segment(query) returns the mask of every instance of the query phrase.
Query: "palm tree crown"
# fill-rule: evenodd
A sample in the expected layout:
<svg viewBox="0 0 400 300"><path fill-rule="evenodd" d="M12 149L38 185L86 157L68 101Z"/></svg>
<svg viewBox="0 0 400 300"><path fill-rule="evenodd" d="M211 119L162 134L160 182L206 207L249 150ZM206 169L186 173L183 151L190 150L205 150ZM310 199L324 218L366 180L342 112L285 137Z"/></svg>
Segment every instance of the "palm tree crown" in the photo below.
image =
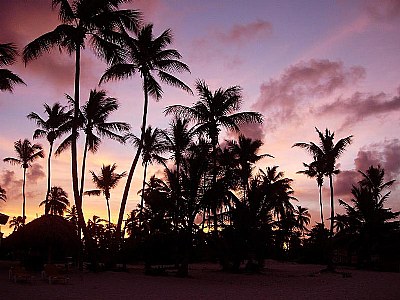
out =
<svg viewBox="0 0 400 300"><path fill-rule="evenodd" d="M17 75L8 69L0 68L0 91L7 91L12 92L14 84L25 84L23 80ZM11 43L7 43L5 44L0 44L0 67L9 65L13 64L16 60L16 56L19 55L15 45Z"/></svg>
<svg viewBox="0 0 400 300"><path fill-rule="evenodd" d="M6 194L6 190L4 189L0 186L0 200L6 201L7 197Z"/></svg>
<svg viewBox="0 0 400 300"><path fill-rule="evenodd" d="M45 205L45 211L48 211L50 214L63 216L64 213L69 205L68 195L62 188L57 186L53 186L50 191L49 195L48 196L45 200L40 203L40 206Z"/></svg>

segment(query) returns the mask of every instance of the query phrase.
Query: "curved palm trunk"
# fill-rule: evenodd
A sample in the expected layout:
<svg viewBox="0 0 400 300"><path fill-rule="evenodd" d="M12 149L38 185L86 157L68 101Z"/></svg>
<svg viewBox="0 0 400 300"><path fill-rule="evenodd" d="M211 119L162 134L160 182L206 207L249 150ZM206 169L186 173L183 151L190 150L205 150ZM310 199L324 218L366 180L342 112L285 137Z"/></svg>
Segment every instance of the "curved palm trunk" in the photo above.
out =
<svg viewBox="0 0 400 300"><path fill-rule="evenodd" d="M46 196L45 200L48 201L49 193L50 195L51 183L51 159L53 148L53 142L51 142L50 145L48 160L48 171L47 188ZM46 216L49 212L49 208L46 202L45 209L45 214Z"/></svg>
<svg viewBox="0 0 400 300"><path fill-rule="evenodd" d="M142 224L143 218L142 214L143 210L144 200L144 192L146 179L147 171L147 167L148 163L146 162L144 166L144 170L142 186L141 201L140 211L139 218L139 223Z"/></svg>
<svg viewBox="0 0 400 300"><path fill-rule="evenodd" d="M322 196L322 185L319 185L319 199L320 207L321 223L323 228L325 228L324 223L323 211Z"/></svg>
<svg viewBox="0 0 400 300"><path fill-rule="evenodd" d="M110 210L109 197L106 197L107 208L108 210L108 215L109 227L111 230L111 215Z"/></svg>
<svg viewBox="0 0 400 300"><path fill-rule="evenodd" d="M25 192L26 176L26 169L24 166L23 175L23 186L22 190L23 198L22 217L23 218L22 223L25 224L25 209L26 201Z"/></svg>
<svg viewBox="0 0 400 300"><path fill-rule="evenodd" d="M86 137L85 144L82 161L81 178L80 194L81 200L82 198L84 188L85 176L85 172L86 160L88 148L88 140L86 135Z"/></svg>
<svg viewBox="0 0 400 300"><path fill-rule="evenodd" d="M133 161L128 175L126 184L125 186L120 208L116 231L117 239L119 239L121 234L121 230L124 213L129 192L136 166L140 157L141 151L143 146L143 142L147 120L148 102L147 80L144 77L144 104L142 122L141 134L140 143Z"/></svg>
<svg viewBox="0 0 400 300"><path fill-rule="evenodd" d="M334 221L334 215L335 217L334 210L334 202L333 183L332 174L329 175L330 184L330 188L331 206L331 212L330 229L330 237L333 237Z"/></svg>

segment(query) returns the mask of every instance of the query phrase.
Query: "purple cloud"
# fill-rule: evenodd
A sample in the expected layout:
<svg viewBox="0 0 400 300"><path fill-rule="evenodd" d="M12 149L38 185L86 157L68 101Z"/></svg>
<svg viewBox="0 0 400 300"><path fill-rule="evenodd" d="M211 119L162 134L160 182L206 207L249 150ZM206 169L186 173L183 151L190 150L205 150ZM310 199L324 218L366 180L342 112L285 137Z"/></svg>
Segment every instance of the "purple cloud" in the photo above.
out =
<svg viewBox="0 0 400 300"><path fill-rule="evenodd" d="M272 79L262 84L260 88L261 95L252 108L265 112L270 116L270 123L273 124L284 122L297 118L297 111L306 99L329 96L338 90L353 84L365 77L365 68L358 66L349 68L345 68L342 62L338 61L322 60L317 60L314 59L293 65L286 69L279 79ZM266 122L269 127L271 126Z"/></svg>
<svg viewBox="0 0 400 300"><path fill-rule="evenodd" d="M270 36L272 33L273 27L270 22L261 20L257 20L257 21L246 24L235 24L231 29L226 32L220 31L215 31L215 35L220 42L231 44L239 44L247 41Z"/></svg>

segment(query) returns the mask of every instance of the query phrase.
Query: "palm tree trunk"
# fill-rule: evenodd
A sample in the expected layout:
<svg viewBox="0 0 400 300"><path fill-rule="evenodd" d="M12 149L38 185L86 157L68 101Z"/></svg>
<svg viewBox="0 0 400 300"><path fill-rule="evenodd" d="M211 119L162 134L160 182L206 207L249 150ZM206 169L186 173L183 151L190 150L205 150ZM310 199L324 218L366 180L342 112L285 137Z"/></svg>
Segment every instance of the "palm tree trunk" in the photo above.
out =
<svg viewBox="0 0 400 300"><path fill-rule="evenodd" d="M109 227L111 230L111 215L110 210L109 197L106 197L107 208L108 210L108 215Z"/></svg>
<svg viewBox="0 0 400 300"><path fill-rule="evenodd" d="M324 225L323 208L322 199L322 185L319 185L319 199L320 207L321 223L323 228L325 228Z"/></svg>
<svg viewBox="0 0 400 300"><path fill-rule="evenodd" d="M51 158L53 147L53 142L51 142L50 145L49 153L48 158L48 171L47 188L46 196L45 200L48 201L49 193L50 195L51 183ZM46 201L45 210L45 214L46 216L49 212L49 209Z"/></svg>
<svg viewBox="0 0 400 300"><path fill-rule="evenodd" d="M329 175L330 184L330 188L331 206L331 212L330 229L330 235L331 239L333 237L334 221L334 215L335 217L334 210L334 202L333 183L332 174Z"/></svg>
<svg viewBox="0 0 400 300"><path fill-rule="evenodd" d="M81 178L80 195L81 200L82 198L84 188L85 176L85 172L86 160L88 148L88 139L86 135L85 144L82 161Z"/></svg>
<svg viewBox="0 0 400 300"><path fill-rule="evenodd" d="M212 206L213 217L214 221L213 219L214 224L213 233L214 238L217 238L218 234L218 221L217 208L219 199L214 199L214 201L211 206ZM217 158L216 157L216 150L217 146L214 137L213 146L213 171L212 186L215 188L216 183L217 179L217 175L216 162Z"/></svg>
<svg viewBox="0 0 400 300"><path fill-rule="evenodd" d="M142 184L141 202L139 217L139 224L142 224L143 218L142 214L143 210L144 200L144 192L146 180L147 166L147 164L148 166L147 161L144 165L143 181Z"/></svg>
<svg viewBox="0 0 400 300"><path fill-rule="evenodd" d="M147 80L145 76L144 81L144 104L142 122L141 134L140 143L133 161L128 175L126 184L125 186L120 208L116 231L117 239L119 239L121 234L121 228L124 214L127 200L134 173L140 156L143 145L143 142L147 120L148 102Z"/></svg>
<svg viewBox="0 0 400 300"><path fill-rule="evenodd" d="M26 176L26 169L24 166L23 175L23 186L22 191L23 195L23 199L22 216L23 220L22 221L24 225L25 223L25 207L26 201L25 192Z"/></svg>

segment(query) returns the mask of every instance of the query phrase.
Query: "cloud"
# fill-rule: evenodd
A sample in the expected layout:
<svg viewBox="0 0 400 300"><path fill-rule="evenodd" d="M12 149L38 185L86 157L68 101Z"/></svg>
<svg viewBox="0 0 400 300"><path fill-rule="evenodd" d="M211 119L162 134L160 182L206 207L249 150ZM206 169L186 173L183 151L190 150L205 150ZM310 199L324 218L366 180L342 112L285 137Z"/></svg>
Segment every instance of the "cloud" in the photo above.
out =
<svg viewBox="0 0 400 300"><path fill-rule="evenodd" d="M260 95L253 107L257 110L264 112L270 117L266 125L272 128L271 124L286 122L297 118L299 108L305 101L313 98L330 96L335 92L357 82L361 79L365 77L365 69L359 66L355 66L350 68L345 68L341 61L319 60L313 59L305 62L303 61L291 66L285 70L279 79L271 79L267 82L263 83L260 88Z"/></svg>
<svg viewBox="0 0 400 300"><path fill-rule="evenodd" d="M0 176L0 186L4 189L6 190L7 196L7 203L13 202L15 200L19 201L22 197L22 188L23 180L21 179L17 179L16 175L14 171L4 170L3 170ZM22 176L22 171L21 173L21 178Z"/></svg>
<svg viewBox="0 0 400 300"><path fill-rule="evenodd" d="M27 182L28 180L30 184L36 184L38 180L39 180L46 177L46 175L43 171L43 167L39 164L34 164L28 169L27 176Z"/></svg>
<svg viewBox="0 0 400 300"><path fill-rule="evenodd" d="M364 7L363 7L369 17L374 20L379 21L392 21L400 18L400 0L382 0L378 1L370 0L363 2Z"/></svg>
<svg viewBox="0 0 400 300"><path fill-rule="evenodd" d="M398 95L392 98L383 92L375 95L365 94L359 92L355 93L348 99L339 98L332 103L323 106L319 108L319 114L339 114L346 115L347 117L341 128L350 126L361 121L365 118L372 116L383 115L381 114L398 113L400 110L400 90Z"/></svg>
<svg viewBox="0 0 400 300"><path fill-rule="evenodd" d="M228 44L239 44L253 40L267 37L272 34L273 26L269 21L258 20L253 22L245 24L236 24L226 32L215 30L214 36L221 42Z"/></svg>
<svg viewBox="0 0 400 300"><path fill-rule="evenodd" d="M241 126L240 127L240 133L247 137L252 139L254 140L258 139L259 140L263 140L265 136L265 132L262 124L254 123L256 124L250 123L249 123Z"/></svg>
<svg viewBox="0 0 400 300"><path fill-rule="evenodd" d="M357 185L358 181L362 178L358 171L365 172L371 165L375 167L379 165L385 169L385 180L390 180L398 178L400 174L400 139L393 139L391 140L385 140L384 142L371 144L363 147L358 151L357 156L354 160L354 164L355 168L352 170L347 170L343 171L336 176L334 184L335 188L335 194L339 196L351 196L351 189L352 185Z"/></svg>

